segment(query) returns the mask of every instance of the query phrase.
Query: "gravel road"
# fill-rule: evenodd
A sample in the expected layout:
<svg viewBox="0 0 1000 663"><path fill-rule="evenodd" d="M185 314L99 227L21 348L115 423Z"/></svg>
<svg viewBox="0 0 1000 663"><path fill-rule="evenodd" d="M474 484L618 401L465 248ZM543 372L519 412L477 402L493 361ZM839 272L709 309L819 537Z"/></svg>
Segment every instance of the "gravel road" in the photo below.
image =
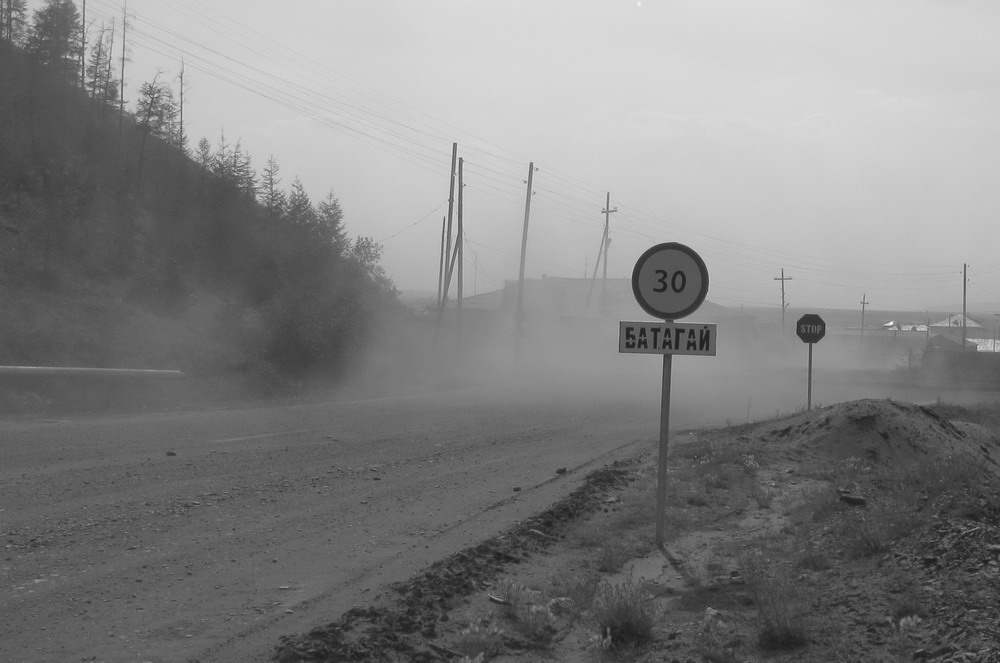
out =
<svg viewBox="0 0 1000 663"><path fill-rule="evenodd" d="M264 662L282 634L301 633L328 622L439 559L500 532L570 493L592 468L654 448L659 422L659 362L624 362L614 378L595 379L593 366L569 377L538 370L531 380L501 380L490 386L373 400L109 417L78 417L43 420L0 420L0 661ZM710 363L676 362L671 427L680 428L736 422L802 406L802 371L764 375L756 371L703 370ZM847 398L896 396L893 389L874 383L862 388L845 378L818 384L815 395L828 403Z"/></svg>
<svg viewBox="0 0 1000 663"><path fill-rule="evenodd" d="M566 400L549 393L480 388L396 398L250 409L233 409L135 416L0 422L0 526L4 547L0 569L0 661L265 661L281 634L301 632L326 622L445 555L498 532L570 492L590 469L635 452L657 434L655 404L607 397Z"/></svg>

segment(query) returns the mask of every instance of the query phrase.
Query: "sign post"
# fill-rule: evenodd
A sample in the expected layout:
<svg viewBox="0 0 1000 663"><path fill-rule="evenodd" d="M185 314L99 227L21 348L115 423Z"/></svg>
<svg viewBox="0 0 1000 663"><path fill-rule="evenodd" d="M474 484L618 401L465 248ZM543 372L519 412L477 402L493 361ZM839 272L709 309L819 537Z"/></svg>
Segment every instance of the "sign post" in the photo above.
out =
<svg viewBox="0 0 1000 663"><path fill-rule="evenodd" d="M809 348L808 357L808 377L807 400L807 410L811 410L813 349L813 345L821 340L825 335L825 323L819 315L815 314L805 314L796 322L796 334L803 342L807 343Z"/></svg>
<svg viewBox="0 0 1000 663"><path fill-rule="evenodd" d="M619 353L663 354L658 462L658 478L656 504L656 546L664 547L665 527L667 462L672 366L672 355L677 354L705 355L712 356L716 355L716 325L684 323L675 323L674 320L688 316L702 304L707 294L709 277L706 265L699 255L685 245L674 243L663 243L648 249L638 260L633 271L632 284L633 293L640 307L651 316L665 321L661 323L643 322L620 322Z"/></svg>

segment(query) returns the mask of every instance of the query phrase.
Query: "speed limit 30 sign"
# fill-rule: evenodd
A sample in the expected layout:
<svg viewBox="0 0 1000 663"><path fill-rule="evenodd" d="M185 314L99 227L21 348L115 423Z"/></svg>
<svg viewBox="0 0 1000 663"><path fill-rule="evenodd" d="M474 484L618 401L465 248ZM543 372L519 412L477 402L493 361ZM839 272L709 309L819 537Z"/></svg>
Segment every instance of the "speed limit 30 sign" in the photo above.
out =
<svg viewBox="0 0 1000 663"><path fill-rule="evenodd" d="M642 254L633 269L632 288L638 304L648 315L661 319L662 323L640 322L620 322L619 353L663 354L663 374L661 386L661 405L656 506L656 545L663 549L665 539L666 490L672 358L674 354L716 355L716 324L675 323L676 319L686 317L699 308L706 298L709 282L708 268L698 254L688 247L678 243L663 243L652 247Z"/></svg>
<svg viewBox="0 0 1000 663"><path fill-rule="evenodd" d="M674 320L688 316L704 302L709 287L709 277L707 267L699 255L687 246L672 242L657 245L647 250L638 260L633 271L632 286L636 300L644 311L654 317L666 320Z"/></svg>

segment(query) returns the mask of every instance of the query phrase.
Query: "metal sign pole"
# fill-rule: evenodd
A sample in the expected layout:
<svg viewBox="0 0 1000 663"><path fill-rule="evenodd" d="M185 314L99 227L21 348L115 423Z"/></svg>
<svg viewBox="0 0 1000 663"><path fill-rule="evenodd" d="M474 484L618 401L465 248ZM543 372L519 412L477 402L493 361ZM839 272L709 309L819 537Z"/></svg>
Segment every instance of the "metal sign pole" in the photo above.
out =
<svg viewBox="0 0 1000 663"><path fill-rule="evenodd" d="M812 380L813 354L813 343L808 343L808 377L807 400L807 411L811 411Z"/></svg>
<svg viewBox="0 0 1000 663"><path fill-rule="evenodd" d="M670 412L670 401L672 366L672 354L663 354L660 425L658 459L658 472L656 510L656 530L655 534L657 547L663 549L665 542L665 522L668 440Z"/></svg>

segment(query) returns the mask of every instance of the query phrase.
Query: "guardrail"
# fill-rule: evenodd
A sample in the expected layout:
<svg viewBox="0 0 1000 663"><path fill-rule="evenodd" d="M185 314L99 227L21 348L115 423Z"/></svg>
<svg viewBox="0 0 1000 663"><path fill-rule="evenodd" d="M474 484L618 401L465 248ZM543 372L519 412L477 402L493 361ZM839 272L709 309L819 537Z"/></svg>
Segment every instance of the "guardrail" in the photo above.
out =
<svg viewBox="0 0 1000 663"><path fill-rule="evenodd" d="M102 377L174 379L187 377L181 370L106 368L72 367L7 366L0 366L0 377L12 376L51 377L74 377L95 378Z"/></svg>
<svg viewBox="0 0 1000 663"><path fill-rule="evenodd" d="M179 370L45 366L0 366L0 382L25 388L34 396L33 407L36 402L52 403L57 402L63 407L90 409L97 407L111 408L113 399L122 403L145 404L151 401L163 400L165 383L177 383L188 376Z"/></svg>

